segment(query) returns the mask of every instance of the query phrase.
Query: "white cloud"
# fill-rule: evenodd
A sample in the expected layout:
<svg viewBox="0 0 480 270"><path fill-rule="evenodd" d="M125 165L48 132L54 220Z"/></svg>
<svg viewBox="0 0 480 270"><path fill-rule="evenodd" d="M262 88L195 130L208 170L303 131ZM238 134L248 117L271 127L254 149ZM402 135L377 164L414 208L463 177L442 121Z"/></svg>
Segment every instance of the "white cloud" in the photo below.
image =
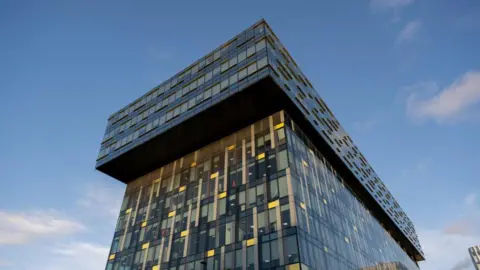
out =
<svg viewBox="0 0 480 270"><path fill-rule="evenodd" d="M459 260L463 260L468 254L468 248L472 246L480 244L480 236L467 236L455 234L447 234L440 230L419 230L418 233L427 261L421 262L420 267L424 270L432 270L451 269L459 263Z"/></svg>
<svg viewBox="0 0 480 270"><path fill-rule="evenodd" d="M471 220L467 219L462 219L464 220L458 220L446 226L443 231L445 234L456 235L464 236L475 235L475 222Z"/></svg>
<svg viewBox="0 0 480 270"><path fill-rule="evenodd" d="M460 216L442 228L426 229L419 229L418 234L425 254L426 260L420 264L421 269L428 270L450 270L472 269L472 263L467 264L468 252L468 248L480 244L480 238L480 209L477 204L472 207L464 202L472 195L467 195L460 204L457 205L456 210Z"/></svg>
<svg viewBox="0 0 480 270"><path fill-rule="evenodd" d="M402 29L399 33L396 40L396 44L401 44L409 42L411 42L417 38L422 28L423 24L420 20L415 20L407 23Z"/></svg>
<svg viewBox="0 0 480 270"><path fill-rule="evenodd" d="M17 244L24 244L36 238L46 236L69 235L83 230L86 228L80 223L72 220L66 217L62 214L53 210L46 211L39 211L28 213L21 212L15 213L3 211L0 211L0 245Z"/></svg>
<svg viewBox="0 0 480 270"><path fill-rule="evenodd" d="M50 255L48 256L43 256L39 261L35 262L35 269L44 270L62 270L66 269L73 270L90 270L103 269L106 265L109 248L108 246L103 246L98 244L86 242L73 242L66 244L58 244L49 251Z"/></svg>
<svg viewBox="0 0 480 270"><path fill-rule="evenodd" d="M472 260L468 257L467 257L462 260L458 261L452 268L452 270L461 270L472 269Z"/></svg>
<svg viewBox="0 0 480 270"><path fill-rule="evenodd" d="M475 108L480 102L480 71L471 71L464 74L450 85L439 91L436 83L422 83L404 88L409 93L406 100L406 107L408 115L417 120L433 119L439 123L444 122L450 122L460 120L464 120L472 115Z"/></svg>
<svg viewBox="0 0 480 270"><path fill-rule="evenodd" d="M400 10L412 4L413 4L414 0L370 0L370 8L375 12L388 12L386 13L392 12L393 14L392 22L396 22L400 21Z"/></svg>
<svg viewBox="0 0 480 270"><path fill-rule="evenodd" d="M122 202L123 190L118 189L99 184L95 184L87 186L85 193L83 197L77 201L77 204L83 207L90 209L92 213L95 213L103 215L107 215L111 218L117 218L119 213L121 202Z"/></svg>

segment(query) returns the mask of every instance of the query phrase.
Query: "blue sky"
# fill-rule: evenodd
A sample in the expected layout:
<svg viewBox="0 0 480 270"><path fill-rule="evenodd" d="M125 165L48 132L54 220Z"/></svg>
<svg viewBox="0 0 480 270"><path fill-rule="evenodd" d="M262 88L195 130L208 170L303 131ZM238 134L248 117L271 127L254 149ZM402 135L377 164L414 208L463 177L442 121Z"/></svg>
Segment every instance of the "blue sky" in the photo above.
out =
<svg viewBox="0 0 480 270"><path fill-rule="evenodd" d="M421 269L471 269L466 247L480 243L480 142L480 2L472 0L376 0L351 1L342 0L295 3L283 1L199 1L188 3L113 1L0 1L0 198L0 269L23 269L32 265L41 270L74 269L102 269L105 264L124 185L94 170L95 161L108 116L261 18L266 19L345 128L415 224L427 258Z"/></svg>

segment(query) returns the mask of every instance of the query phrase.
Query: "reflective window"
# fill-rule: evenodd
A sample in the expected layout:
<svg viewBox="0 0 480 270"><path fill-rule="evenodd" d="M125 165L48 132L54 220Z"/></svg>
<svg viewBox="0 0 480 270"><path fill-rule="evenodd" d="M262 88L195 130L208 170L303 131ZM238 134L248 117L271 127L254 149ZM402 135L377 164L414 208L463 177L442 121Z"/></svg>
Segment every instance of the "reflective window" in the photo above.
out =
<svg viewBox="0 0 480 270"><path fill-rule="evenodd" d="M299 258L298 253L298 249L296 236L295 237L294 235L283 238L284 242L283 244L284 250L284 257L286 262L290 264L298 262Z"/></svg>

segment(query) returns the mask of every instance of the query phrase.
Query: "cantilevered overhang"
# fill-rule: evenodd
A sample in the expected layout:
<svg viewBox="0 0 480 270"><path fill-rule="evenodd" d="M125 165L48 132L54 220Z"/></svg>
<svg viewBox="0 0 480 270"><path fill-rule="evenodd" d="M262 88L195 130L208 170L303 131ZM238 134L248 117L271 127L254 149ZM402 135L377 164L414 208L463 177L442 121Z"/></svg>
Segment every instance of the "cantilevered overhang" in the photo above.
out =
<svg viewBox="0 0 480 270"><path fill-rule="evenodd" d="M171 120L167 129L150 138L146 137L145 142L97 167L99 171L103 172L124 183L128 183L170 162L213 142L280 110L284 110L293 120L309 137L315 145L336 169L355 194L366 206L377 219L399 244L412 256L417 260L424 260L423 256L382 208L375 199L352 172L341 158L324 139L307 118L304 112L296 105L292 94L284 91L277 83L270 67L266 67L254 83L243 89L224 93L217 98L206 103L184 117Z"/></svg>
<svg viewBox="0 0 480 270"><path fill-rule="evenodd" d="M167 163L202 147L282 109L287 98L269 76L271 71L267 66L251 85L237 90L228 90L222 93L216 98L204 103L184 116L176 118L165 124L166 128L157 135L155 130L144 135L146 141L104 163L97 166L98 170L124 183L128 183L145 174L158 168Z"/></svg>

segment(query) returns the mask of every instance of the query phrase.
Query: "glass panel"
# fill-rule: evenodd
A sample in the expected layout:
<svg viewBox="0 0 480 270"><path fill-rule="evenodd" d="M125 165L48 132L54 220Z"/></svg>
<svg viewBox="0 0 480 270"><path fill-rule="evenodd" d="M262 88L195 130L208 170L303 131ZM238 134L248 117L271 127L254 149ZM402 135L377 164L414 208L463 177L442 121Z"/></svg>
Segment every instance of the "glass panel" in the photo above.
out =
<svg viewBox="0 0 480 270"><path fill-rule="evenodd" d="M242 255L242 251L243 250L239 249L237 251L236 249L235 256L235 270L242 270L243 262Z"/></svg>
<svg viewBox="0 0 480 270"><path fill-rule="evenodd" d="M256 196L255 187L248 189L247 200L248 200L247 204L248 202L248 208L255 206L256 202Z"/></svg>
<svg viewBox="0 0 480 270"><path fill-rule="evenodd" d="M253 63L249 65L247 69L248 76L249 75L250 75L256 72L257 70L257 68L256 63Z"/></svg>
<svg viewBox="0 0 480 270"><path fill-rule="evenodd" d="M215 228L210 228L212 229L209 229L208 235L207 250L210 250L215 248Z"/></svg>
<svg viewBox="0 0 480 270"><path fill-rule="evenodd" d="M247 270L254 270L255 257L254 248L253 246L249 246L246 251L247 255Z"/></svg>
<svg viewBox="0 0 480 270"><path fill-rule="evenodd" d="M270 243L268 242L266 242L261 244L261 248L260 259L262 269L266 269L270 267Z"/></svg>
<svg viewBox="0 0 480 270"><path fill-rule="evenodd" d="M289 264L298 262L298 251L296 235L293 235L283 238L284 256L284 261Z"/></svg>
<svg viewBox="0 0 480 270"><path fill-rule="evenodd" d="M215 219L214 204L212 203L211 202L208 206L208 222L213 221Z"/></svg>
<svg viewBox="0 0 480 270"><path fill-rule="evenodd" d="M265 211L257 213L257 217L258 231L259 236L264 234L266 231L267 217L268 211Z"/></svg>
<svg viewBox="0 0 480 270"><path fill-rule="evenodd" d="M226 212L226 200L225 198L218 200L218 204L219 212L218 210L219 216L220 216L224 215Z"/></svg>
<svg viewBox="0 0 480 270"><path fill-rule="evenodd" d="M274 267L279 265L280 261L280 257L278 245L278 240L275 240L270 242L271 260L271 266Z"/></svg>
<svg viewBox="0 0 480 270"><path fill-rule="evenodd" d="M271 201L275 200L279 198L279 194L277 181L276 179L269 181L269 197L270 201Z"/></svg>
<svg viewBox="0 0 480 270"><path fill-rule="evenodd" d="M249 57L253 55L254 53L255 55L255 46L253 45L247 49L247 57Z"/></svg>
<svg viewBox="0 0 480 270"><path fill-rule="evenodd" d="M268 210L269 214L269 224L270 224L269 228L270 232L273 232L277 230L277 226L276 209L274 208Z"/></svg>
<svg viewBox="0 0 480 270"><path fill-rule="evenodd" d="M288 177L285 176L278 178L279 192L279 197L281 198L288 195L287 178Z"/></svg>
<svg viewBox="0 0 480 270"><path fill-rule="evenodd" d="M238 224L239 228L238 229L238 233L237 240L241 241L242 240L246 240L246 222L247 222L245 217L240 219Z"/></svg>
<svg viewBox="0 0 480 270"><path fill-rule="evenodd" d="M282 228L285 228L290 227L291 222L290 213L290 209L288 204L284 205L282 205L280 209L281 211L281 218Z"/></svg>
<svg viewBox="0 0 480 270"><path fill-rule="evenodd" d="M235 242L235 224L234 222L230 222L226 224L226 230L225 241L225 245L228 245L234 242Z"/></svg>
<svg viewBox="0 0 480 270"><path fill-rule="evenodd" d="M230 252L225 253L224 265L225 269L233 269L235 264L234 263L235 256L234 251Z"/></svg>
<svg viewBox="0 0 480 270"><path fill-rule="evenodd" d="M277 166L278 170L282 170L288 167L288 161L287 154L286 150L281 150L277 155Z"/></svg>

